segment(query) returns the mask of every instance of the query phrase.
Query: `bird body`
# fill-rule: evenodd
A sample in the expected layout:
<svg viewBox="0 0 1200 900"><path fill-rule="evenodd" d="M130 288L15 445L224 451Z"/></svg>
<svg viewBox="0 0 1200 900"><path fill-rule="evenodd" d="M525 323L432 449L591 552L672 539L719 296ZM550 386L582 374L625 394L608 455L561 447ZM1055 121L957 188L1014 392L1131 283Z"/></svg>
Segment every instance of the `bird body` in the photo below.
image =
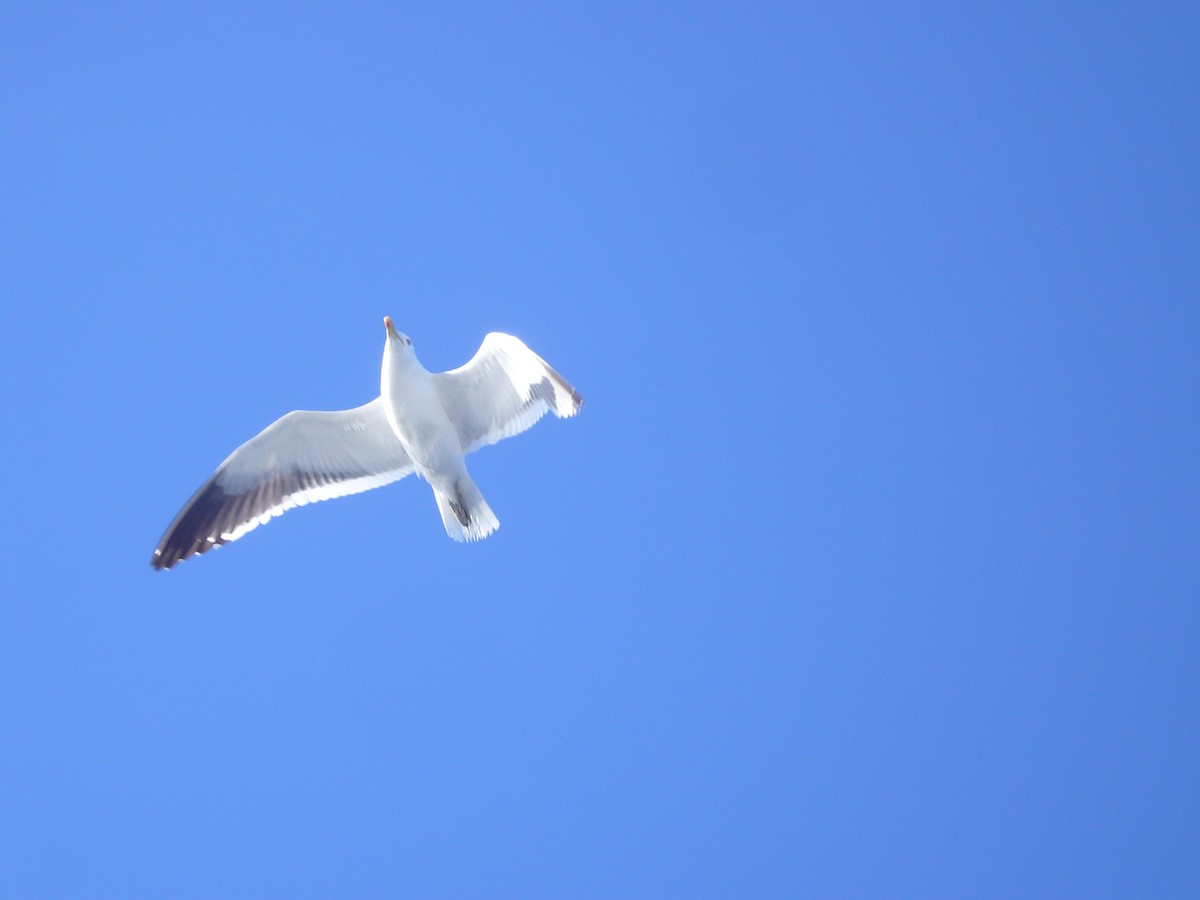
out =
<svg viewBox="0 0 1200 900"><path fill-rule="evenodd" d="M462 449L455 429L442 403L434 382L435 377L420 364L405 337L390 338L385 346L381 376L381 395L387 421L413 464L417 474L432 485L437 478L453 476L465 471Z"/></svg>
<svg viewBox="0 0 1200 900"><path fill-rule="evenodd" d="M435 381L438 376L427 371L420 363L407 336L394 331L388 318L384 320L390 334L384 352L381 377L381 395L387 420L412 461L416 474L432 486L448 535L457 540L476 540L487 536L499 527L499 523L467 472L462 445L458 433L447 412Z"/></svg>
<svg viewBox="0 0 1200 900"><path fill-rule="evenodd" d="M432 487L447 534L458 541L480 540L494 532L500 524L467 471L465 454L528 429L549 410L559 417L573 416L582 407L582 398L561 376L516 337L490 332L470 362L450 372L430 373L419 363L409 338L396 330L390 318L385 317L386 340L381 373L380 397L361 407L335 412L299 411L288 413L232 453L183 508L165 532L150 562L155 569L169 568L181 560L236 539L295 506L377 488L414 472Z"/></svg>

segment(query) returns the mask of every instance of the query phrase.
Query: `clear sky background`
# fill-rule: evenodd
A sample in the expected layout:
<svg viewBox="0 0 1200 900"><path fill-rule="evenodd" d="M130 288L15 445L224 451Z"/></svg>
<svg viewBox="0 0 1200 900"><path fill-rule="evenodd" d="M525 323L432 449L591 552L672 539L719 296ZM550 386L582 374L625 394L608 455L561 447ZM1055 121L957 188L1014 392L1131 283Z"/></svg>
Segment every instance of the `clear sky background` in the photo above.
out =
<svg viewBox="0 0 1200 900"><path fill-rule="evenodd" d="M7 896L1196 896L1200 891L1200 602L1197 368L1200 307L1200 10L1195 3L695 4L8 4L0 6L0 322L3 339L3 598L0 604L0 892ZM503 528L482 545L458 546L445 536L428 488L417 480L293 512L223 549L160 574L147 564L164 527L227 453L287 410L354 407L377 395L384 315L391 314L432 370L461 365L490 329L518 334L580 389L586 407L469 459Z"/></svg>

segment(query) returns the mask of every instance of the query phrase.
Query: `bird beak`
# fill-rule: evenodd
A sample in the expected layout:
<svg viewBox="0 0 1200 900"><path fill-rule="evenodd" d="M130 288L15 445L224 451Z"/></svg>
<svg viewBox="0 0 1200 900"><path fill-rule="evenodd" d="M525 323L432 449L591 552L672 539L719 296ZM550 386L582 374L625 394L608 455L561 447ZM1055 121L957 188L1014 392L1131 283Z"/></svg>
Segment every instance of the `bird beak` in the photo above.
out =
<svg viewBox="0 0 1200 900"><path fill-rule="evenodd" d="M384 321L385 329L388 337L391 338L398 336L390 316L385 316Z"/></svg>

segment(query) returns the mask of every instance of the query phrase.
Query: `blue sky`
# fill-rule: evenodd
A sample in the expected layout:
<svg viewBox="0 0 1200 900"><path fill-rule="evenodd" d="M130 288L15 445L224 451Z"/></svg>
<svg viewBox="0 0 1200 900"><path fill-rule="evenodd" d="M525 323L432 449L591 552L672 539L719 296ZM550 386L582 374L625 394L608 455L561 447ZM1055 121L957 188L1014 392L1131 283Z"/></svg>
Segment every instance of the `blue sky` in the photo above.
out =
<svg viewBox="0 0 1200 900"><path fill-rule="evenodd" d="M7 4L0 13L0 317L5 338L4 599L0 607L0 892L15 896L1185 896L1200 891L1197 328L1200 318L1200 17L1194 4L321 4ZM293 512L220 551L155 574L149 554L179 506L233 448L287 410L353 407L375 396L387 313L434 370L461 365L490 329L519 334L583 392L584 411L473 455L470 468L503 527L477 547L448 541L427 488L416 481Z"/></svg>

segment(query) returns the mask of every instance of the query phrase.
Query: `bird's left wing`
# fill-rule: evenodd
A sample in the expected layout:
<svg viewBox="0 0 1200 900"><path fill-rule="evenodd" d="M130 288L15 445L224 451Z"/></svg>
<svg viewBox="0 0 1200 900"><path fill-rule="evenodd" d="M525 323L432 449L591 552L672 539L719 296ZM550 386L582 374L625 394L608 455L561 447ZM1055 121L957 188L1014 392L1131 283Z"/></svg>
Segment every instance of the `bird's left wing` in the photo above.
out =
<svg viewBox="0 0 1200 900"><path fill-rule="evenodd" d="M520 433L528 429L550 410L559 418L574 416L582 406L583 398L567 381L516 337L494 332L488 334L472 359L462 367L435 375L434 380L445 410L458 432L464 453Z"/></svg>
<svg viewBox="0 0 1200 900"><path fill-rule="evenodd" d="M345 411L292 411L234 451L188 502L167 529L150 562L155 569L168 568L183 559L238 538L293 507L377 488L411 474L414 466L386 420L381 398L363 406Z"/></svg>

